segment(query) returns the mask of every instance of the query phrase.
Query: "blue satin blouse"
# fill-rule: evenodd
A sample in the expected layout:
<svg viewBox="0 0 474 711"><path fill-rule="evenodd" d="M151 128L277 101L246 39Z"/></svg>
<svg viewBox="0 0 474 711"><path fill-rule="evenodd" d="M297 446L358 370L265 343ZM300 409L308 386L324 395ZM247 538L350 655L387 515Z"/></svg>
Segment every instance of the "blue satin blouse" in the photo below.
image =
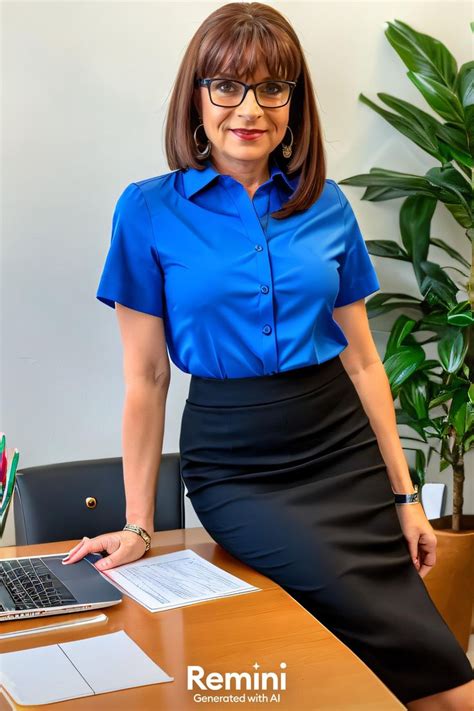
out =
<svg viewBox="0 0 474 711"><path fill-rule="evenodd" d="M270 179L258 188L252 200L240 182L216 171L208 159L203 170L179 170L128 184L118 199L112 219L112 236L95 298L115 309L115 302L136 310L163 318L168 350L172 362L184 372L207 378L236 378L266 375L319 363L337 356L349 343L332 315L334 308L359 300L381 288L353 210L336 181L327 178L321 195L309 209L281 220L270 217L296 189L298 176L290 180L272 157L269 164Z"/></svg>

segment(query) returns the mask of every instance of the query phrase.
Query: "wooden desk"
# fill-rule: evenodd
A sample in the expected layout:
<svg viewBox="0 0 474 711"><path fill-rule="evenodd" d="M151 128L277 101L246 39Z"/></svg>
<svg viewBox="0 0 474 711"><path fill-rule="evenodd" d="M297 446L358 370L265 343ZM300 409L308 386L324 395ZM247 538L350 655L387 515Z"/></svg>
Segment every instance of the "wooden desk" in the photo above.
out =
<svg viewBox="0 0 474 711"><path fill-rule="evenodd" d="M276 584L231 556L213 541L204 528L195 528L154 533L149 557L189 547L207 560L254 585L263 591L199 603L153 614L125 595L121 604L100 610L108 616L108 623L2 641L1 651L5 652L68 641L124 630L174 681L36 707L18 706L0 693L0 711L11 709L42 709L54 711L185 711L210 706L218 709L272 707L287 711L351 711L392 711L405 708L362 661L296 601ZM262 671L280 671L280 662L286 662L287 690L281 692L280 703L198 702L193 699L195 692L207 695L250 694L255 692L187 690L187 665L201 665L207 672L253 672L252 665L258 662ZM77 541L0 548L0 558L51 553L66 553ZM1 633L95 614L89 611L74 614L4 622L0 625Z"/></svg>

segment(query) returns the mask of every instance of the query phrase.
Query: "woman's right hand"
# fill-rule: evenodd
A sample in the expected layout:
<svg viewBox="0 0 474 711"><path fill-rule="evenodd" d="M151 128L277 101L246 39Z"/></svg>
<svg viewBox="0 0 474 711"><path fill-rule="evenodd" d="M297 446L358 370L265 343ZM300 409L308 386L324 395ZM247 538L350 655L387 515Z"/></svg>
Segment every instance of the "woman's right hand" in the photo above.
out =
<svg viewBox="0 0 474 711"><path fill-rule="evenodd" d="M78 562L86 555L90 553L99 553L106 550L109 555L100 560L95 563L95 567L99 570L110 569L136 560L140 558L144 555L146 547L145 541L137 534L131 531L118 531L97 536L93 538L84 537L74 548L72 548L62 562L65 565Z"/></svg>

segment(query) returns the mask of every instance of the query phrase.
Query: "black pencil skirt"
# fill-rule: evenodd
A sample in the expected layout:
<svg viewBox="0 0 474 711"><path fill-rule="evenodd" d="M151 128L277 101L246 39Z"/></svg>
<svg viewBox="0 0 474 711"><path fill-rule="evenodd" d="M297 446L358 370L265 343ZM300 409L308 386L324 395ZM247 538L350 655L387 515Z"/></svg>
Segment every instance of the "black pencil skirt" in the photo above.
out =
<svg viewBox="0 0 474 711"><path fill-rule="evenodd" d="M189 391L182 417L180 436L181 473L196 514L212 538L232 555L276 582L356 654L403 703L453 688L474 678L468 657L439 613L413 563L397 515L387 471L375 436L356 390L338 357L320 364L261 377L218 379L191 376Z"/></svg>

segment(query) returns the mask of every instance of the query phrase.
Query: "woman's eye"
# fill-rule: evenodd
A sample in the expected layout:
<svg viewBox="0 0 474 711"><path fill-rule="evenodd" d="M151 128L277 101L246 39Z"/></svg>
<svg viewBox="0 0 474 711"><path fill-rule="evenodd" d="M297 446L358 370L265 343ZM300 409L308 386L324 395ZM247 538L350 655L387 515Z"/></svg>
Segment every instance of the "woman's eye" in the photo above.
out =
<svg viewBox="0 0 474 711"><path fill-rule="evenodd" d="M273 94L281 93L282 89L282 85L273 83L275 84L268 84L264 85L264 90L266 93Z"/></svg>
<svg viewBox="0 0 474 711"><path fill-rule="evenodd" d="M236 85L232 82L222 82L217 85L218 90L224 92L224 93L228 93L234 89Z"/></svg>

